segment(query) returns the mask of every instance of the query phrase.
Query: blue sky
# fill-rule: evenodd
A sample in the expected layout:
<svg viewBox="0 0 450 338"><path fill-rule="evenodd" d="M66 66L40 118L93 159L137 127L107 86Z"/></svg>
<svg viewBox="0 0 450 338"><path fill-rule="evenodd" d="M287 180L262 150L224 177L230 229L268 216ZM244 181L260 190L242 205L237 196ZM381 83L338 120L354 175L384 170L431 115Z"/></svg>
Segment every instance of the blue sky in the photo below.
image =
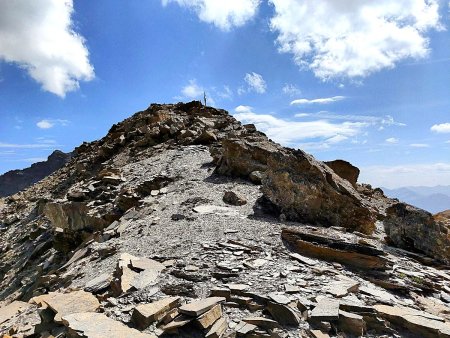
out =
<svg viewBox="0 0 450 338"><path fill-rule="evenodd" d="M46 157L55 149L70 151L84 141L91 141L104 136L112 125L155 102L167 103L200 99L206 90L209 104L227 110L245 123L254 123L271 138L287 146L301 148L321 160L346 159L362 169L360 181L387 187L450 184L450 5L448 1L428 0L340 0L150 0L98 0L94 1L48 0L0 0L0 173L27 166Z"/></svg>

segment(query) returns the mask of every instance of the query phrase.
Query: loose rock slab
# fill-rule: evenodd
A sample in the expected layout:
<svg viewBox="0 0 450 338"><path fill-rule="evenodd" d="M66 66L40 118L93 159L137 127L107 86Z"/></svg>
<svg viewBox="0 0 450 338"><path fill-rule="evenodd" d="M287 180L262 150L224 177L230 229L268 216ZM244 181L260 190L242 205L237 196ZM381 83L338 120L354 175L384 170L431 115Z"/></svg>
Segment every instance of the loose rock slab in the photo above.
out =
<svg viewBox="0 0 450 338"><path fill-rule="evenodd" d="M325 321L334 321L339 319L339 302L340 301L328 298L324 298L319 301L317 305L313 310L310 317L312 321L318 321L316 322Z"/></svg>
<svg viewBox="0 0 450 338"><path fill-rule="evenodd" d="M1 324L10 319L29 308L31 305L27 303L19 301L15 301L5 306L0 308L0 324Z"/></svg>
<svg viewBox="0 0 450 338"><path fill-rule="evenodd" d="M223 297L210 297L205 299L204 299L187 304L180 307L180 312L189 316L197 317L204 313L213 307L217 304L225 301L227 299Z"/></svg>
<svg viewBox="0 0 450 338"><path fill-rule="evenodd" d="M54 320L57 324L62 322L62 317L71 314L75 313L88 312L93 312L97 310L100 306L100 304L96 297L89 293L84 291L75 291L70 293L65 294L61 293L49 293L48 295L44 295L36 297L34 299L36 303L41 303L43 302L49 306L56 314Z"/></svg>
<svg viewBox="0 0 450 338"><path fill-rule="evenodd" d="M430 338L433 337L450 337L450 323L445 322L440 318L424 312L405 307L382 305L375 305L374 307L377 312L384 318L395 324L404 328L411 332L415 332L418 336Z"/></svg>
<svg viewBox="0 0 450 338"><path fill-rule="evenodd" d="M164 317L166 313L172 309L180 304L180 297L169 297L147 304L143 304L139 305L134 309L131 320L138 328L143 330L149 326L153 321L158 321Z"/></svg>
<svg viewBox="0 0 450 338"><path fill-rule="evenodd" d="M76 333L77 337L102 338L122 338L126 337L141 338L156 338L156 336L150 334L142 333L108 317L100 313L84 312L82 313L74 313L63 316L62 320L65 326L69 328L70 332Z"/></svg>

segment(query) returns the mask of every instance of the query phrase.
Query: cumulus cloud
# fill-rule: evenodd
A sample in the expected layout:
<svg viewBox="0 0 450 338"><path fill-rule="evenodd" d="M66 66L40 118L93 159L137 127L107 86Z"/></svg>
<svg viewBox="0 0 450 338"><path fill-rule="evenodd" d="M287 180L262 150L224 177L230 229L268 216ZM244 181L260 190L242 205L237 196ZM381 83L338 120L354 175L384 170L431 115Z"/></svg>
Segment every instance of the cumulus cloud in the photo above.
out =
<svg viewBox="0 0 450 338"><path fill-rule="evenodd" d="M275 14L271 21L271 29L278 33L277 41L280 52L292 54L295 62L302 68L310 68L317 77L324 80L341 77L360 78L385 68L392 68L400 61L407 58L423 58L427 56L429 42L426 35L430 29L441 29L439 18L439 0L381 0L377 1L365 0L356 1L352 0L268 0L274 6Z"/></svg>
<svg viewBox="0 0 450 338"><path fill-rule="evenodd" d="M327 98L307 99L304 99L306 98L293 100L290 104L293 105L297 105L316 104L327 104L339 101L345 99L345 96L336 96Z"/></svg>
<svg viewBox="0 0 450 338"><path fill-rule="evenodd" d="M255 16L261 0L229 0L225 1L209 0L162 0L163 7L170 3L176 3L180 6L189 8L195 11L201 21L213 24L219 28L226 31L230 30L233 27L238 27L243 25Z"/></svg>
<svg viewBox="0 0 450 338"><path fill-rule="evenodd" d="M438 133L450 133L450 123L443 123L441 124L436 124L431 127L431 131Z"/></svg>
<svg viewBox="0 0 450 338"><path fill-rule="evenodd" d="M320 143L321 148L327 148L334 144L341 142L362 133L367 124L362 122L346 122L335 123L325 120L320 120L301 122L292 121L276 117L269 114L257 114L253 112L251 107L247 106L238 106L235 110L237 114L233 115L239 120L244 123L254 123L258 129L264 132L272 139L283 144L293 146L300 146L303 148L311 148ZM302 143L302 142L315 139L320 139L320 142L308 143Z"/></svg>
<svg viewBox="0 0 450 338"><path fill-rule="evenodd" d="M45 119L38 121L36 124L37 127L41 129L48 129L52 128L56 125L66 126L70 123L69 122L68 120L58 119Z"/></svg>
<svg viewBox="0 0 450 338"><path fill-rule="evenodd" d="M22 68L47 91L62 97L68 92L78 89L80 81L88 81L94 79L94 70L89 61L89 54L83 37L74 31L71 17L74 11L72 0L16 0L12 1L0 1L0 60L17 64Z"/></svg>
<svg viewBox="0 0 450 338"><path fill-rule="evenodd" d="M267 89L267 85L261 74L256 73L254 72L251 73L247 73L244 78L249 88L248 89L257 93L261 94L265 93Z"/></svg>
<svg viewBox="0 0 450 338"><path fill-rule="evenodd" d="M390 144L396 144L400 141L399 140L398 138L390 137L392 138L388 138L384 141Z"/></svg>
<svg viewBox="0 0 450 338"><path fill-rule="evenodd" d="M432 186L441 185L445 182L450 182L450 163L426 163L424 164L405 164L394 166L374 166L360 167L361 173L359 181L369 183L375 186L380 186L390 188L396 188L404 186L410 186L412 181L416 186Z"/></svg>

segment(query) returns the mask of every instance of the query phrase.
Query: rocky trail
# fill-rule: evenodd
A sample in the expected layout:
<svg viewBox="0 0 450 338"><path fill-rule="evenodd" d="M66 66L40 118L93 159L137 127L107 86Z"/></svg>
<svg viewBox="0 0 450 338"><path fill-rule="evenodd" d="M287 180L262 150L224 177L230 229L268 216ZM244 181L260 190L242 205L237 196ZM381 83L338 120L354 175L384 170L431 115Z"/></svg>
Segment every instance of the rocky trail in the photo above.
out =
<svg viewBox="0 0 450 338"><path fill-rule="evenodd" d="M0 333L5 337L363 337L450 337L449 213L434 215L384 196L381 190L357 182L359 170L345 161L322 163L302 151L280 147L250 125L243 126L225 111L203 106L198 101L185 104L155 105L112 127L104 139L80 145L66 166L26 190L0 200Z"/></svg>

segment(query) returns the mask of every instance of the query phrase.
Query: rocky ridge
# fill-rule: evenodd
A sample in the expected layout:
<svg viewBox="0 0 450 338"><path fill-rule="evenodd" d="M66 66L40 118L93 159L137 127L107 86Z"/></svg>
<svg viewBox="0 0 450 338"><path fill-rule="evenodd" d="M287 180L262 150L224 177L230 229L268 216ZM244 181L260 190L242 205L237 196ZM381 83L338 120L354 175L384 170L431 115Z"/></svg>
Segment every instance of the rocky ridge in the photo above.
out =
<svg viewBox="0 0 450 338"><path fill-rule="evenodd" d="M67 165L28 189L0 201L0 332L7 337L160 337L334 337L338 336L399 337L450 337L450 284L448 242L449 213L434 215L385 197L382 191L357 182L357 169L344 161L326 164L299 150L284 148L269 140L252 125L242 125L225 111L203 106L199 101L185 104L163 105L155 104L114 126L103 139L81 145Z"/></svg>
<svg viewBox="0 0 450 338"><path fill-rule="evenodd" d="M0 176L0 197L12 195L27 188L37 182L64 166L73 154L68 154L58 150L56 150L49 156L46 161L38 162L33 164L28 168L21 170L12 170Z"/></svg>

